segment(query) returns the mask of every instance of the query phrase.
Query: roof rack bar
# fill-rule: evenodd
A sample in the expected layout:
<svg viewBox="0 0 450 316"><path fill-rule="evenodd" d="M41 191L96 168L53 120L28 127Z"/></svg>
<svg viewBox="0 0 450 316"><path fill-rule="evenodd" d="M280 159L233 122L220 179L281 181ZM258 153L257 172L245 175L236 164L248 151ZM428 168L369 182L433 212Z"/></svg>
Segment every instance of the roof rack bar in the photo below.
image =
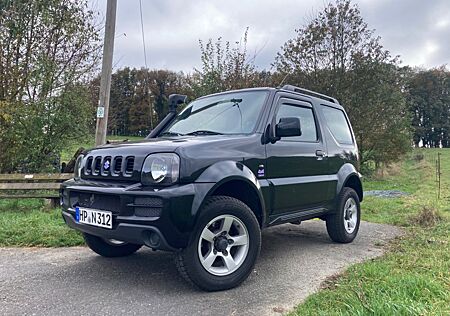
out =
<svg viewBox="0 0 450 316"><path fill-rule="evenodd" d="M280 89L291 91L302 93L308 95L326 100L333 103L339 104L338 100L332 97L313 91L298 87L291 85L285 85Z"/></svg>

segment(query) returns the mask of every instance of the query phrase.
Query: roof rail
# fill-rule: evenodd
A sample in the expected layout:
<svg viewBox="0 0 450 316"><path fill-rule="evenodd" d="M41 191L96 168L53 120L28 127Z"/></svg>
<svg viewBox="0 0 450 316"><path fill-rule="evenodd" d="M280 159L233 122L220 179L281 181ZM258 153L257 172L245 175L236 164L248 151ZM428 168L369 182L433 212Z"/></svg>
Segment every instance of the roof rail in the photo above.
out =
<svg viewBox="0 0 450 316"><path fill-rule="evenodd" d="M323 99L330 102L337 104L339 104L338 100L332 97L316 92L302 88L291 85L284 85L281 89L290 91L302 93L307 95Z"/></svg>

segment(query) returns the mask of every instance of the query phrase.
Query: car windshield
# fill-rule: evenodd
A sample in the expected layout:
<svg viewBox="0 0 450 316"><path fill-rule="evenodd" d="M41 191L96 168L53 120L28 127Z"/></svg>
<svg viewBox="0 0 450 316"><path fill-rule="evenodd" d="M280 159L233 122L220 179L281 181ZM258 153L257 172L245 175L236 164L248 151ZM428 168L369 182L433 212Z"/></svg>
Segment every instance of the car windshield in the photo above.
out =
<svg viewBox="0 0 450 316"><path fill-rule="evenodd" d="M207 97L193 101L175 118L173 122L160 133L159 136L174 136L191 135L195 136L204 135L241 134L251 133L254 129L268 93L267 91L248 91L242 92L228 93Z"/></svg>

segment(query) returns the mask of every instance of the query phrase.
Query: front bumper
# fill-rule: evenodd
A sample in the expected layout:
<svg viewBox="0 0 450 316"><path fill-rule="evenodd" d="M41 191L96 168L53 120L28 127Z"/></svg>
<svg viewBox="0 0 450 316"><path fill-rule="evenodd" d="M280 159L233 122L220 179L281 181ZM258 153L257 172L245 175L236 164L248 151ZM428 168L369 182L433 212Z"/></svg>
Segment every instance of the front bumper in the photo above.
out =
<svg viewBox="0 0 450 316"><path fill-rule="evenodd" d="M107 239L113 239L138 244L146 245L154 249L173 251L186 247L190 238L194 225L198 202L195 201L198 190L204 191L213 185L199 184L192 183L161 188L155 188L145 187L139 184L131 184L110 183L81 180L69 180L62 184L61 194L62 214L67 226L80 231ZM113 225L112 229L103 228L80 223L75 220L75 210L77 206L113 211Z"/></svg>
<svg viewBox="0 0 450 316"><path fill-rule="evenodd" d="M62 214L67 225L72 228L89 234L99 236L106 239L111 239L123 241L136 244L144 244L154 249L157 249L171 251L175 251L178 249L169 244L160 230L156 227L148 225L142 225L117 222L114 229L106 229L76 222L74 217L75 211L71 209L68 211L63 211Z"/></svg>

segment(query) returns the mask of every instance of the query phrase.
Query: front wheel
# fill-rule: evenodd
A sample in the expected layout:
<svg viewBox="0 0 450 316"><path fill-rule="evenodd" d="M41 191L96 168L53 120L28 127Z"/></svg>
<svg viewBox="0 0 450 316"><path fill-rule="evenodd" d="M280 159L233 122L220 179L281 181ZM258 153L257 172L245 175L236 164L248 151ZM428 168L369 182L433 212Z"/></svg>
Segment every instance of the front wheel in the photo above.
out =
<svg viewBox="0 0 450 316"><path fill-rule="evenodd" d="M176 262L179 271L183 277L201 289L208 291L226 290L235 287L245 280L251 272L258 256L261 244L261 233L259 224L254 214L248 206L239 200L226 196L215 196L208 199L201 211L202 212L188 247L177 254Z"/></svg>
<svg viewBox="0 0 450 316"><path fill-rule="evenodd" d="M112 239L103 239L97 236L91 235L83 232L83 236L88 247L96 253L104 257L122 257L130 255L134 253L142 247L142 245L132 244Z"/></svg>
<svg viewBox="0 0 450 316"><path fill-rule="evenodd" d="M341 243L348 243L354 240L358 232L360 224L360 217L361 213L360 208L360 203L358 195L352 188L344 187L338 198L336 213L327 216L326 221L326 225L329 236L333 241Z"/></svg>

